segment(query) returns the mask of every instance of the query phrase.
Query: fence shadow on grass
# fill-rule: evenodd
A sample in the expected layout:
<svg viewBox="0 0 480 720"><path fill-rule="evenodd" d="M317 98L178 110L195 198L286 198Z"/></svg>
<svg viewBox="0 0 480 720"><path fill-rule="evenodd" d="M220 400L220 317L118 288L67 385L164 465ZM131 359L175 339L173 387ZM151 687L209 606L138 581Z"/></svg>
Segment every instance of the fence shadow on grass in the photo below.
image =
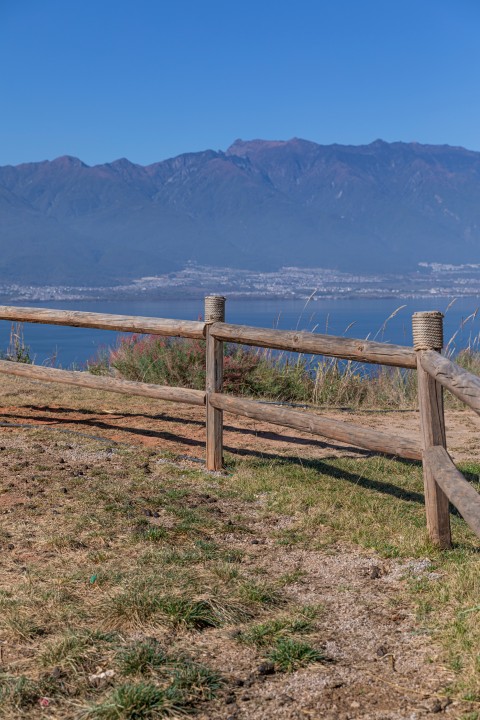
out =
<svg viewBox="0 0 480 720"><path fill-rule="evenodd" d="M289 455L285 456L272 453L265 453L251 450L225 447L225 450L234 455L239 456L257 458L274 461L283 465L291 464L314 470L315 472L344 481L367 490L371 490L394 497L398 499L423 505L425 501L423 493L408 490L397 485L352 473L329 464L321 459L301 458ZM395 459L405 465L421 467L421 462ZM371 457L373 453L366 453L366 457Z"/></svg>

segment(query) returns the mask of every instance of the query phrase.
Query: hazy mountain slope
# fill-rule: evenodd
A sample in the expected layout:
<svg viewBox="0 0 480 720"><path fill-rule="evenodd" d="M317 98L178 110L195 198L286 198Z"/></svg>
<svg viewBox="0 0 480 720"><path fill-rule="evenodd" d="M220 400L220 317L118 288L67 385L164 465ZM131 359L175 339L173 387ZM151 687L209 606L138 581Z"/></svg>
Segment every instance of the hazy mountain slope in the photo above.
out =
<svg viewBox="0 0 480 720"><path fill-rule="evenodd" d="M480 154L460 148L376 141L368 146L323 146L295 138L288 142L236 141L225 153L210 151L191 153L143 167L124 159L90 168L76 158L64 157L55 160L0 168L0 272L3 279L34 283L70 283L107 284L180 268L188 260L211 264L272 269L287 264L308 265L389 272L412 269L421 260L458 263L480 261Z"/></svg>

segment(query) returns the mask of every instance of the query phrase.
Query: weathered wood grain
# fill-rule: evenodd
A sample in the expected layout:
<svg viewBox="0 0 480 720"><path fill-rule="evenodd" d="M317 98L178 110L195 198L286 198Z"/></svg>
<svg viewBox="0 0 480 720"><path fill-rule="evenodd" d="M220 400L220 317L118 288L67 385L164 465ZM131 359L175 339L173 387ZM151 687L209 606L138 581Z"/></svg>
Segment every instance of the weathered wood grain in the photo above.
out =
<svg viewBox="0 0 480 720"><path fill-rule="evenodd" d="M464 477L456 467L445 449L441 446L433 446L424 451L424 460L429 467L436 481L450 501L458 510L464 519L476 535L480 538L480 495Z"/></svg>
<svg viewBox="0 0 480 720"><path fill-rule="evenodd" d="M206 334L206 454L206 468L211 471L220 471L223 467L223 412L211 403L212 394L221 392L223 387L223 342L216 340L210 333L211 325L207 325Z"/></svg>
<svg viewBox="0 0 480 720"><path fill-rule="evenodd" d="M224 346L223 342L215 338L211 332L212 324L216 321L225 321L225 297L218 295L205 296L206 347L206 468L211 471L220 471L223 467L223 411L215 407L209 400L213 393L221 393L223 388Z"/></svg>
<svg viewBox="0 0 480 720"><path fill-rule="evenodd" d="M211 334L218 339L226 341L276 349L329 356L365 362L415 369L416 365L416 357L413 348L365 340L357 340L304 332L276 330L229 324L216 322L212 325Z"/></svg>
<svg viewBox="0 0 480 720"><path fill-rule="evenodd" d="M421 448L414 441L352 424L321 417L311 412L302 412L282 407L276 407L264 404L257 401L241 399L221 394L211 394L209 398L212 405L227 412L244 416L254 419L297 429L346 443L373 451L404 458L418 460L422 458Z"/></svg>
<svg viewBox="0 0 480 720"><path fill-rule="evenodd" d="M114 330L119 331L191 338L204 338L204 322L144 317L107 314L88 312L39 308L0 306L0 320L7 320L23 322L70 326Z"/></svg>
<svg viewBox="0 0 480 720"><path fill-rule="evenodd" d="M422 446L425 451L434 446L446 447L443 395L442 387L424 369L422 365L422 355L424 351L418 351L418 365L417 369L418 389L418 394L422 440ZM427 528L431 539L435 544L444 549L450 547L451 543L450 517L449 513L448 498L437 483L428 463L423 462L423 471Z"/></svg>
<svg viewBox="0 0 480 720"><path fill-rule="evenodd" d="M457 364L433 350L428 350L420 353L420 361L423 369L439 383L454 395L465 403L478 414L480 414L480 378L457 365Z"/></svg>
<svg viewBox="0 0 480 720"><path fill-rule="evenodd" d="M26 364L0 360L0 373L4 373L46 382L55 382L123 394L141 396L201 406L205 405L205 395L203 391L185 388L163 386L94 375L87 372L68 371Z"/></svg>

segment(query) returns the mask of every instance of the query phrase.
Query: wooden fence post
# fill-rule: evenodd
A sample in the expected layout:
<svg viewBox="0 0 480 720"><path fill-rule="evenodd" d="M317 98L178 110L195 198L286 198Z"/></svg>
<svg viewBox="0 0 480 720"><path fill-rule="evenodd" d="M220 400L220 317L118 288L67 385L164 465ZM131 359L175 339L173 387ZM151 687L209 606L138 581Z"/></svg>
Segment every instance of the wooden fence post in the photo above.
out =
<svg viewBox="0 0 480 720"><path fill-rule="evenodd" d="M446 442L443 397L443 388L423 368L420 361L422 351L429 350L436 350L440 352L443 346L443 314L437 311L415 313L412 317L413 342L417 357L418 394L423 453L431 447L440 446L446 449ZM436 482L429 462L424 453L423 462L423 471L427 528L431 540L442 549L450 548L451 544L451 536L448 498Z"/></svg>
<svg viewBox="0 0 480 720"><path fill-rule="evenodd" d="M205 301L206 347L206 470L215 471L223 470L223 411L215 408L210 404L209 397L211 393L221 393L223 388L223 354L224 343L211 335L210 330L212 322L225 322L225 296L206 296Z"/></svg>

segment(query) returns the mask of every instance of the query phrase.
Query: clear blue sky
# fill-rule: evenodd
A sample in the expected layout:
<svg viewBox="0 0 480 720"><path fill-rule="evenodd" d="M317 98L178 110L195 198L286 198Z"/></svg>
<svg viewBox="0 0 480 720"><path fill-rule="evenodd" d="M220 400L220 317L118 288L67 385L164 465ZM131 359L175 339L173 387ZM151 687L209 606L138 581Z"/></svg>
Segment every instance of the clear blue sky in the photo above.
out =
<svg viewBox="0 0 480 720"><path fill-rule="evenodd" d="M124 157L144 165L191 150L224 149L237 138L287 139L296 136L322 143L365 144L377 139L460 145L480 151L480 2L476 0L193 0L0 0L0 165L74 155L91 165Z"/></svg>

